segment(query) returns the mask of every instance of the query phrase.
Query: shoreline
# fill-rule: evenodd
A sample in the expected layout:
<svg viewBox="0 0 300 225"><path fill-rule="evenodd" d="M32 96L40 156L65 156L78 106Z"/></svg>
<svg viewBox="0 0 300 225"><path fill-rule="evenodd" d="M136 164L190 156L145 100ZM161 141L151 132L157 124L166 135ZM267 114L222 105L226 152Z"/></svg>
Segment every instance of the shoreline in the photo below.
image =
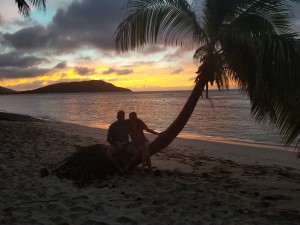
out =
<svg viewBox="0 0 300 225"><path fill-rule="evenodd" d="M144 224L198 224L223 224L230 225L243 224L298 225L300 220L300 162L296 155L286 151L267 149L205 141L177 138L172 144L162 151L152 156L153 174L145 176L140 175L139 170L135 170L127 177L112 176L108 179L96 182L84 188L79 189L75 187L71 181L53 176L40 177L40 168L53 169L62 160L77 150L77 146L89 146L101 143L106 143L106 130L67 123L46 121L42 122L30 121L13 121L1 120L0 112L0 223L6 225L59 224L92 225L96 224L111 225L131 224L135 225ZM154 139L155 135L148 135L149 139Z"/></svg>
<svg viewBox="0 0 300 225"><path fill-rule="evenodd" d="M295 152L297 148L293 147L288 147L283 145L285 144L259 143L250 142L239 140L228 140L217 138L219 139L213 138L202 138L196 135L188 133L180 133L177 137L177 138L181 138L189 140L195 140L212 142L228 144L243 146L255 147L260 148L274 149L284 151ZM44 118L37 118L32 116L13 113L2 111L0 111L0 120L2 115L3 118L8 117L24 118L24 122L28 118L32 118L30 119L38 121L59 122L69 124L75 124L80 126L84 126L97 129L107 130L108 128L97 126L86 125L78 123L71 122L65 121L60 121L49 119L51 120ZM108 124L107 127L109 126Z"/></svg>
<svg viewBox="0 0 300 225"><path fill-rule="evenodd" d="M227 149L222 153L226 153L226 155L219 156L221 157L232 156L238 151L242 150L244 155L245 154L252 157L256 154L266 156L266 154L270 154L274 157L284 158L289 156L293 166L300 169L300 159L297 158L297 152L291 149L281 149L280 147L273 145L247 144L243 144L239 142L221 142L209 140L202 140L194 138L189 138L178 136L169 146L173 147L177 145L188 146L192 147L197 146L202 146L204 148L200 150L209 149L213 146L213 147L217 154L223 154L217 149ZM64 127L71 127L75 132L73 133L80 132L81 135L96 139L100 139L101 143L107 144L106 137L107 129L95 127L86 126L81 124L68 122L56 121L36 118L28 115L24 115L20 114L3 112L0 111L0 120L28 122L46 122L49 124L60 124ZM157 136L151 134L145 133L150 142L152 140ZM256 162L260 159L252 159L251 163ZM257 153L257 149L263 151ZM207 154L211 154L212 152L207 151ZM252 155L251 151L256 151ZM228 149L232 149L232 151L228 151ZM287 164L291 163L288 160ZM68 128L70 132L70 128ZM242 158L236 159L238 160Z"/></svg>
<svg viewBox="0 0 300 225"><path fill-rule="evenodd" d="M200 140L212 142L222 143L227 144L238 145L254 147L260 148L264 148L273 149L292 152L295 150L295 147L289 147L283 145L285 144L280 145L280 144L277 145L269 143L257 143L244 141L234 140L230 140L220 139L216 140L214 139L206 138L200 139L202 138L197 138L198 136L191 134L179 134L178 137L185 139L196 140Z"/></svg>

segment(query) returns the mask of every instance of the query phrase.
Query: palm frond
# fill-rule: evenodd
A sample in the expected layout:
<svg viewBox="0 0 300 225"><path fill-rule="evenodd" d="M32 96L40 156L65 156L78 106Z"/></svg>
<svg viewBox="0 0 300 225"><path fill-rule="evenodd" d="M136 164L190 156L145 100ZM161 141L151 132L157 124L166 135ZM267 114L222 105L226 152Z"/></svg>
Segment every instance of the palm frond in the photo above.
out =
<svg viewBox="0 0 300 225"><path fill-rule="evenodd" d="M256 81L256 87L253 93L253 103L252 110L253 114L258 121L266 123L266 121L270 121L278 127L287 145L291 144L294 139L300 134L300 64L299 66L300 58L300 45L293 37L293 35L279 35L279 36L264 38L262 40L258 40L258 45L259 47L257 57L258 67Z"/></svg>
<svg viewBox="0 0 300 225"><path fill-rule="evenodd" d="M195 43L198 44L205 38L204 32L203 31L197 22L195 14L191 10L187 0L132 0L128 2L129 11L126 16L126 17L117 29L115 42L117 51L127 51L130 49L137 49L148 44L155 44L162 41L165 45L179 45L183 47L192 47Z"/></svg>
<svg viewBox="0 0 300 225"><path fill-rule="evenodd" d="M299 135L300 117L299 101L300 97L300 69L299 65L300 59L299 42L295 41L296 34L290 32L290 17L288 13L290 9L286 1L274 0L269 0L263 1L259 0L253 1L242 0L234 7L236 11L228 11L228 14L223 13L223 25L219 19L217 26L218 30L214 30L214 36L209 36L219 41L221 48L220 53L225 59L223 64L228 64L229 71L226 73L239 82L241 89L250 96L252 108L252 113L257 122L266 125L274 125L278 128L284 140L286 145L290 145ZM203 60L206 50L202 47L197 50L194 57L197 57ZM209 15L215 12L207 10L205 14ZM208 4L219 0L212 1L207 0ZM212 22L207 19L206 22ZM214 4L211 8L216 7ZM219 82L221 86L223 82ZM204 24L207 26L211 24Z"/></svg>
<svg viewBox="0 0 300 225"><path fill-rule="evenodd" d="M216 82L219 88L227 88L230 79L236 80L243 92L249 95L251 103L252 113L255 119L263 125L272 124L278 128L286 144L290 145L300 134L300 102L300 45L291 29L291 21L292 15L289 1L300 2L297 0L195 0L191 8L186 0L129 0L129 11L124 20L118 27L116 38L116 48L119 52L138 48L148 44L154 44L161 42L167 45L176 45L192 47L196 46L194 61L200 64L197 72L196 83L201 78L204 83L211 82ZM192 9L203 9L202 19ZM202 5L197 7L197 3Z"/></svg>
<svg viewBox="0 0 300 225"><path fill-rule="evenodd" d="M294 34L280 35L273 34L269 36L255 37L254 42L236 43L235 49L232 43L224 49L224 56L229 67L233 78L238 81L240 88L249 95L251 103L251 110L252 114L258 123L265 125L274 125L278 128L284 140L286 145L290 145L300 134L300 67L300 43L294 39Z"/></svg>
<svg viewBox="0 0 300 225"><path fill-rule="evenodd" d="M20 13L25 17L29 17L31 9L28 3L24 0L15 0L15 2L17 5ZM46 8L46 0L29 0L32 6L40 10L42 9L45 10Z"/></svg>

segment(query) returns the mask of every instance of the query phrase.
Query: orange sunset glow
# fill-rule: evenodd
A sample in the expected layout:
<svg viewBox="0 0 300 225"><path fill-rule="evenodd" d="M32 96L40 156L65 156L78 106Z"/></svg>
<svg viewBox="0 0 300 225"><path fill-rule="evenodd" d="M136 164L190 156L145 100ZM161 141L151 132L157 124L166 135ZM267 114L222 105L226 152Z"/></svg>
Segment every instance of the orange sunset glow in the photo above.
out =
<svg viewBox="0 0 300 225"><path fill-rule="evenodd" d="M5 11L1 11L0 24L2 32L2 43L0 49L0 59L5 59L0 66L0 86L19 91L30 90L52 84L64 82L91 80L102 80L118 86L128 88L134 91L184 90L191 90L194 85L198 65L193 62L193 51L173 47L155 46L149 46L140 50L126 53L117 53L114 46L114 33L121 19L122 7L127 0L98 3L100 9L111 11L118 7L119 11L111 14L94 12L98 22L92 22L93 16L85 13L86 18L82 18L82 27L74 26L76 16L74 13L74 9L85 10L84 6L90 8L94 4L90 1L79 3L67 0L63 6L53 2L47 2L47 12L42 12L34 9L30 19L23 18L17 11L12 0L4 3ZM110 21L112 25L108 27L106 22L101 21Z"/></svg>
<svg viewBox="0 0 300 225"><path fill-rule="evenodd" d="M194 81L199 64L195 64L193 60L194 49L187 50L176 47L167 47L162 45L148 46L137 51L123 52L117 52L114 45L115 33L125 13L124 8L128 0L108 1L94 1L90 0L79 2L71 0L66 0L59 3L55 1L48 1L46 12L32 8L31 18L24 18L19 14L14 1L6 1L1 3L0 18L0 86L18 91L30 90L56 83L91 80L102 80L135 91L191 90L194 85ZM296 6L294 27L298 30L300 25ZM229 88L237 88L236 84L232 81ZM76 17L78 13L82 16L79 24ZM216 86L210 86L209 89L216 89Z"/></svg>

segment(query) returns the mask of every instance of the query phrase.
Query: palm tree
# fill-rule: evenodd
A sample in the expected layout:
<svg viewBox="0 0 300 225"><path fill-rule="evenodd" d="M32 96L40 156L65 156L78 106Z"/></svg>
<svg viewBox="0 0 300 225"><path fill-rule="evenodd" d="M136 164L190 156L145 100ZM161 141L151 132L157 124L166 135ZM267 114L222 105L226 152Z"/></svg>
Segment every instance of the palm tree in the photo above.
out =
<svg viewBox="0 0 300 225"><path fill-rule="evenodd" d="M17 5L20 13L25 17L29 17L31 9L28 3L24 0L15 0L15 2ZM38 9L42 9L45 10L46 8L46 0L29 0L29 1L32 5L34 7Z"/></svg>
<svg viewBox="0 0 300 225"><path fill-rule="evenodd" d="M292 15L288 0L210 0L194 1L190 5L187 0L128 0L128 11L123 21L117 29L115 42L117 51L122 52L132 50L137 50L148 44L160 44L180 46L184 48L195 49L194 59L199 63L194 89L175 121L157 138L151 144L151 154L156 153L171 143L181 131L189 119L207 83L216 83L219 88L228 88L229 81L233 80L238 84L241 91L249 96L251 105L251 112L258 123L275 125L279 130L286 144L289 145L299 137L300 131L300 44L296 34L292 32L291 25Z"/></svg>

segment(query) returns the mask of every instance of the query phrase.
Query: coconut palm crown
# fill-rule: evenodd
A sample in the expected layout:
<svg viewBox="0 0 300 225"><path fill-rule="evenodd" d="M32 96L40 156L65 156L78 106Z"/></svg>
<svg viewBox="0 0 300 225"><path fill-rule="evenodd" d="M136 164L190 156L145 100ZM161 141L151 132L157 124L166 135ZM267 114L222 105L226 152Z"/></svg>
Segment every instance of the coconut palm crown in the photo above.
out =
<svg viewBox="0 0 300 225"><path fill-rule="evenodd" d="M146 45L157 44L174 45L189 49L195 49L194 59L198 64L195 80L196 84L190 98L194 98L196 103L207 82L214 83L221 89L227 89L230 80L235 80L242 92L248 94L251 105L251 113L260 124L276 126L279 130L286 145L291 145L300 136L300 45L297 34L292 31L292 21L293 16L289 0L197 0L190 3L186 0L128 0L128 10L123 21L117 29L115 42L117 51L122 52L132 50L137 50ZM181 131L179 127L176 132L177 134ZM192 112L195 106L190 106Z"/></svg>
<svg viewBox="0 0 300 225"><path fill-rule="evenodd" d="M27 1L23 0L15 0L16 5L17 4L19 11L24 17L28 17L30 16L30 12L31 10L30 5L26 2L28 2L34 7L38 9L42 9L45 10L46 8L46 0L31 0Z"/></svg>

